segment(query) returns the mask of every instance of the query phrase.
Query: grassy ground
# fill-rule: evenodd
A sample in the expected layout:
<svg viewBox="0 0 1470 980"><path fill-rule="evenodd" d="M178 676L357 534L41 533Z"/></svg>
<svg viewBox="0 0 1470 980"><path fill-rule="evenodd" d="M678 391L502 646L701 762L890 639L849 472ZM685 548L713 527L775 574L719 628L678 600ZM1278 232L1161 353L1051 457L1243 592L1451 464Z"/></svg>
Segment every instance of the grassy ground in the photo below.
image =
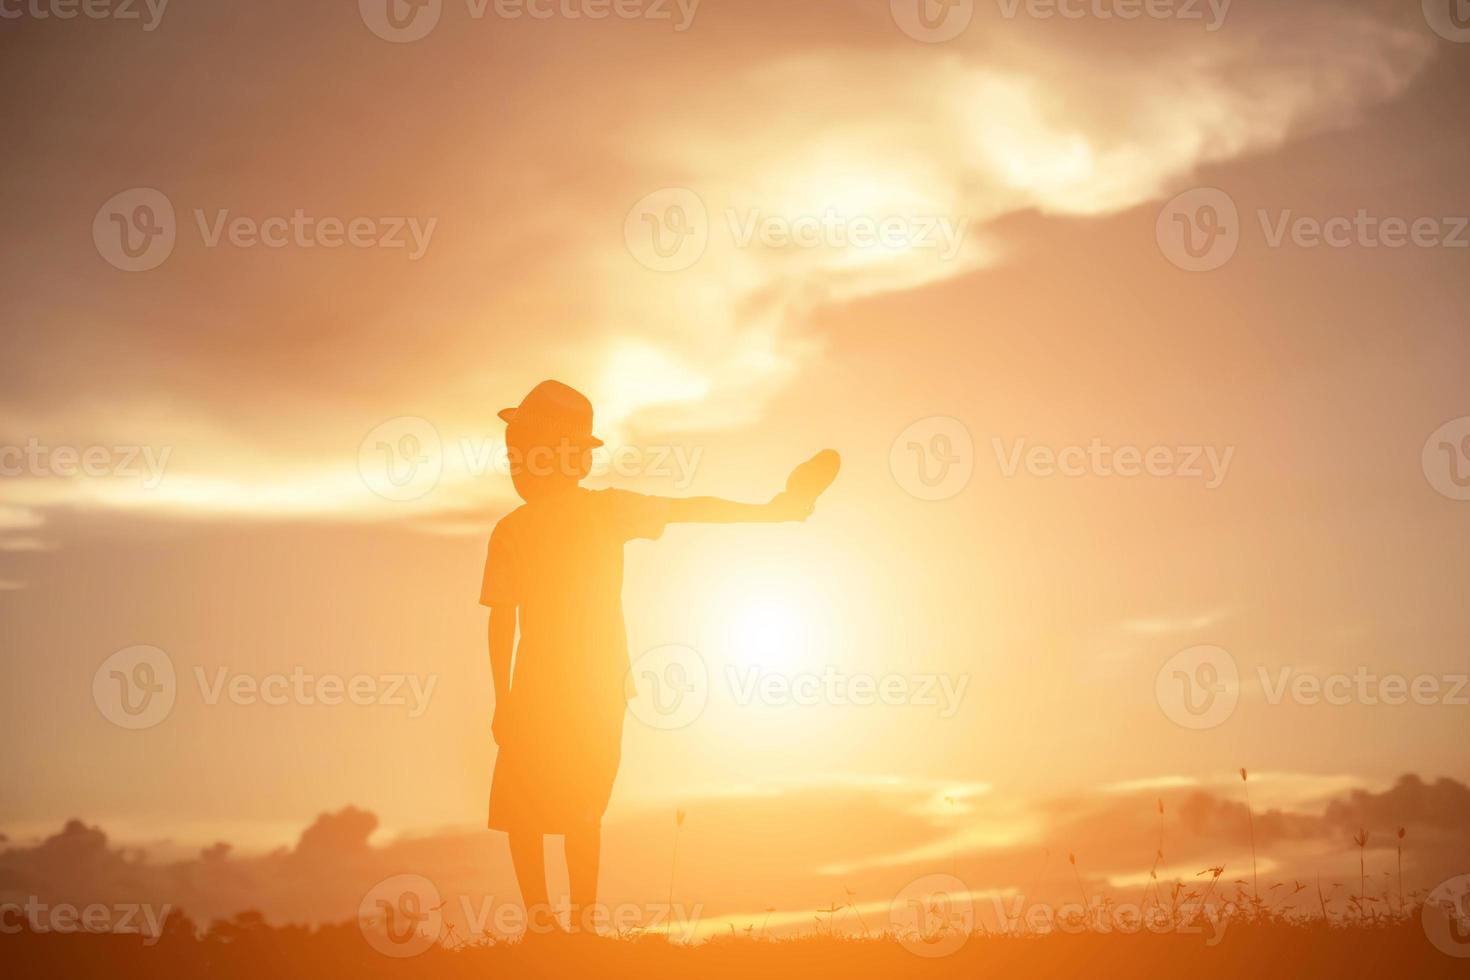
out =
<svg viewBox="0 0 1470 980"><path fill-rule="evenodd" d="M726 938L687 947L651 937L634 940L558 936L454 950L435 947L414 957L394 958L372 950L353 924L311 930L260 927L200 938L179 930L148 947L136 936L22 933L0 937L0 953L9 977L259 978L407 978L528 977L573 980L610 977L766 980L821 977L1046 978L1177 977L1258 980L1361 977L1426 979L1470 976L1470 960L1452 958L1430 944L1416 918L1362 928L1306 924L1237 925L1212 947L1199 936L1090 934L1019 938L973 935L947 956L921 957L891 938L864 940L815 936L773 941Z"/></svg>

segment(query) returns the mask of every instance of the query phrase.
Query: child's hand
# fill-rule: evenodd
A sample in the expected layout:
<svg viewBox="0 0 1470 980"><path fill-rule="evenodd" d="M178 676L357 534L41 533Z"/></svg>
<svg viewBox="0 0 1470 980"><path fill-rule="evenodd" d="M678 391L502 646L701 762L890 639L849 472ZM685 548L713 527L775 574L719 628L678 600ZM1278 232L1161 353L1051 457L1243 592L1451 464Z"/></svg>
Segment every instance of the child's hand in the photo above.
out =
<svg viewBox="0 0 1470 980"><path fill-rule="evenodd" d="M767 505L771 512L774 519L778 521L805 521L813 512L813 502L809 500L787 492L782 492L772 499Z"/></svg>
<svg viewBox="0 0 1470 980"><path fill-rule="evenodd" d="M668 523L723 523L805 521L812 513L815 501L834 481L840 467L840 457L834 450L825 450L793 469L783 491L766 503L741 503L714 497L664 498Z"/></svg>
<svg viewBox="0 0 1470 980"><path fill-rule="evenodd" d="M824 450L793 469L787 480L785 490L771 502L771 507L777 511L780 520L805 520L812 512L816 500L835 480L841 465L839 454L832 450Z"/></svg>

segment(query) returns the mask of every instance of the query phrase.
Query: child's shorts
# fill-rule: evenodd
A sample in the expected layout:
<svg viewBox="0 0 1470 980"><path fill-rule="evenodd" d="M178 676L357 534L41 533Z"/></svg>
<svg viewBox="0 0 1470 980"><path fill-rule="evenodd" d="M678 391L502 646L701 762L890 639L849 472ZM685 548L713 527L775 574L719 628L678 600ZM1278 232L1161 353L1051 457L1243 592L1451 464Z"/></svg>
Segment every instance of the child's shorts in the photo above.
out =
<svg viewBox="0 0 1470 980"><path fill-rule="evenodd" d="M620 762L625 703L619 702L614 709L584 712L573 718L562 717L555 725L537 725L534 731L525 730L530 726L513 725L500 748L494 766L488 812L488 827L503 831L560 835L599 826L609 801Z"/></svg>

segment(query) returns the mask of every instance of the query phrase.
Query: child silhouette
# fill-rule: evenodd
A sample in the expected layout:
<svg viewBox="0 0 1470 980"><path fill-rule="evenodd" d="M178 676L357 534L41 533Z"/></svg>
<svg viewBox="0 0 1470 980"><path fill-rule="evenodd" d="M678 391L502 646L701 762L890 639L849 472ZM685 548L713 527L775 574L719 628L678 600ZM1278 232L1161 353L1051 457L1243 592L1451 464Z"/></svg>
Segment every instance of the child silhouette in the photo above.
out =
<svg viewBox="0 0 1470 980"><path fill-rule="evenodd" d="M496 701L492 732L498 746L489 805L488 826L507 832L516 877L533 932L557 928L547 897L543 835L564 834L574 930L595 907L600 855L600 829L619 764L629 664L621 600L624 543L635 538L657 539L667 524L803 521L838 471L837 453L825 451L794 470L785 490L764 504L744 504L713 497L665 498L615 489L592 491L579 486L591 469L591 451L603 443L592 435L592 405L583 395L558 381L537 384L517 408L502 410L512 482L525 503L501 518L490 537L480 600L489 610L488 645Z"/></svg>

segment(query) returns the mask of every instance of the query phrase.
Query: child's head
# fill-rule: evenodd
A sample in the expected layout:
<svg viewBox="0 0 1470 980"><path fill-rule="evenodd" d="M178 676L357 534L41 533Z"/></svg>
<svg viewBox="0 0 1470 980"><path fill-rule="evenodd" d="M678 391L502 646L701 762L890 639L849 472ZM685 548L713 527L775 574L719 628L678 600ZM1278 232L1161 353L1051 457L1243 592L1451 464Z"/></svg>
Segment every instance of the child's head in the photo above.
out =
<svg viewBox="0 0 1470 980"><path fill-rule="evenodd" d="M517 493L528 502L574 487L591 472L592 450L603 443L592 435L592 406L586 398L570 387L555 381L545 381L535 387L518 407L501 411L498 416L507 422L506 443L510 473Z"/></svg>

